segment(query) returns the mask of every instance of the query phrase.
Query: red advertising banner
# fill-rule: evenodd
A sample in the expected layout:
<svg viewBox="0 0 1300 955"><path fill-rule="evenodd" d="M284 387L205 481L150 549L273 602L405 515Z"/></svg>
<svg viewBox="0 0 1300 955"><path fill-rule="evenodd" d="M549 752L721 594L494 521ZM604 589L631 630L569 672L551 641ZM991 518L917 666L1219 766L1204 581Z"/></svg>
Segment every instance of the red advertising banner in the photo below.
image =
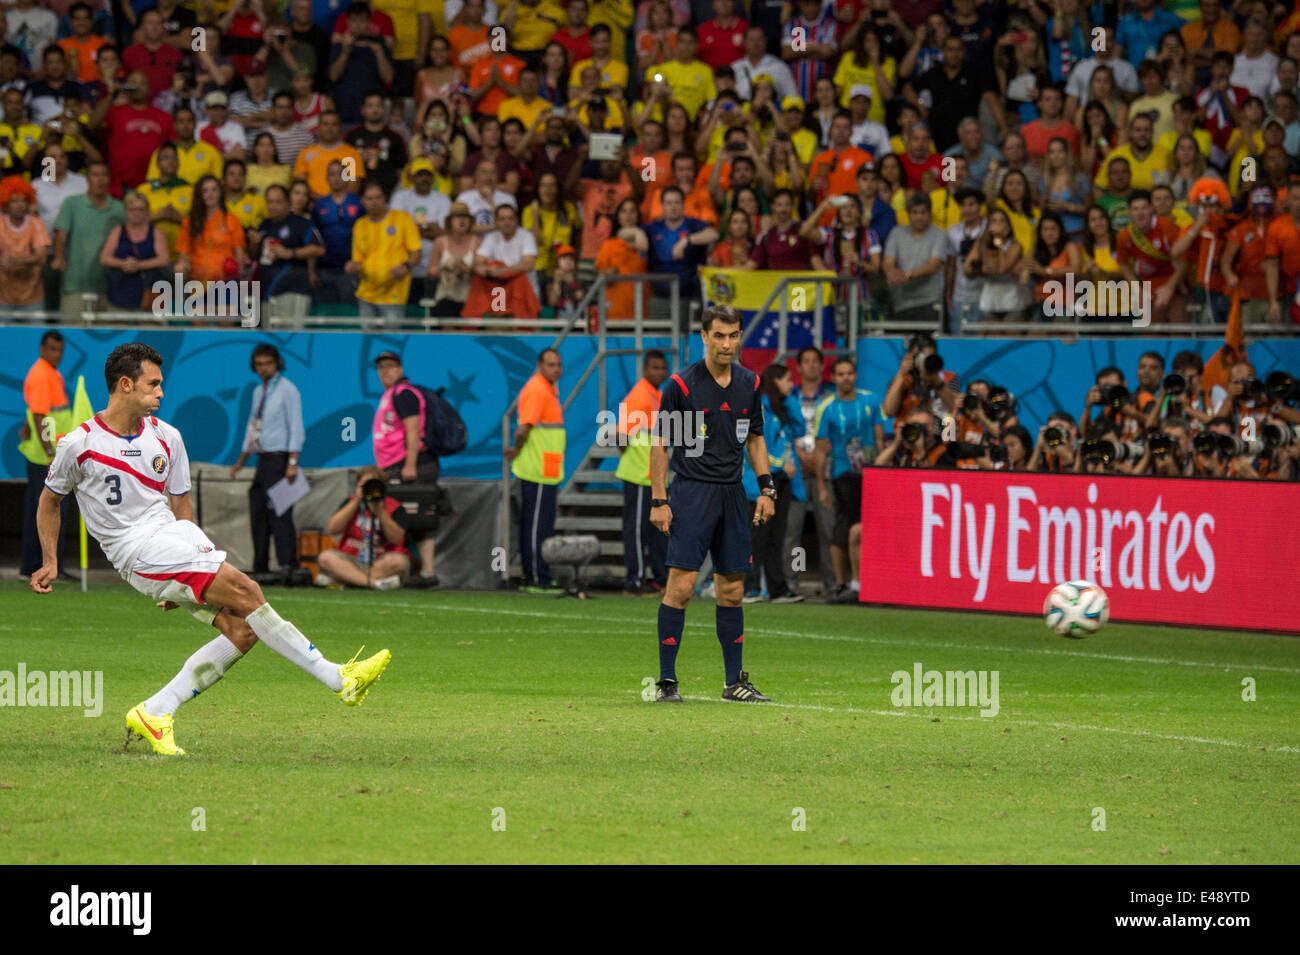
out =
<svg viewBox="0 0 1300 955"><path fill-rule="evenodd" d="M1109 594L1111 619L1300 633L1300 623L1291 599L1300 566L1300 496L1294 484L1278 482L870 468L863 473L861 599L866 602L999 612L1038 613L1050 588L1061 581L1088 578Z"/></svg>

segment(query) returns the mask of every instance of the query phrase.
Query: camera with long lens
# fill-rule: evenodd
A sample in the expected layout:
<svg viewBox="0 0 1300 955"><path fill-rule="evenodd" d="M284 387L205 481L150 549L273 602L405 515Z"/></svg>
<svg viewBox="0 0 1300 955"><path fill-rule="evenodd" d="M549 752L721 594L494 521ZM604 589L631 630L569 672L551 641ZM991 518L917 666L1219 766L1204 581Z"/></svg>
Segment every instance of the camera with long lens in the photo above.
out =
<svg viewBox="0 0 1300 955"><path fill-rule="evenodd" d="M1235 435L1228 435L1218 434L1216 438L1217 449L1221 457L1227 458L1248 455L1254 457L1264 452L1266 448L1264 442L1260 440L1247 440Z"/></svg>
<svg viewBox="0 0 1300 955"><path fill-rule="evenodd" d="M1106 464L1136 461L1142 456L1143 448L1141 444L1130 442L1112 440L1108 438L1086 440L1083 444L1081 450L1084 461L1091 464L1100 463Z"/></svg>
<svg viewBox="0 0 1300 955"><path fill-rule="evenodd" d="M1300 425L1284 425L1269 423L1260 428L1260 436L1266 448L1270 450L1287 446L1300 442Z"/></svg>
<svg viewBox="0 0 1300 955"><path fill-rule="evenodd" d="M998 385L990 389L988 400L991 417L1000 422L1007 420L1014 414L1016 407L1015 397L1005 388Z"/></svg>
<svg viewBox="0 0 1300 955"><path fill-rule="evenodd" d="M1008 452L1006 446L999 444L988 444L986 448L988 456L993 463L1007 463L1008 459Z"/></svg>
<svg viewBox="0 0 1300 955"><path fill-rule="evenodd" d="M962 398L961 407L964 414L971 415L980 410L983 405L983 400L979 395L973 394L967 394Z"/></svg>
<svg viewBox="0 0 1300 955"><path fill-rule="evenodd" d="M936 352L926 356L922 365L924 373L928 376L936 374L942 370L944 366L943 358Z"/></svg>
<svg viewBox="0 0 1300 955"><path fill-rule="evenodd" d="M1129 390L1122 384L1100 385L1100 404L1117 410L1124 405L1130 394Z"/></svg>
<svg viewBox="0 0 1300 955"><path fill-rule="evenodd" d="M1207 456L1216 454L1218 450L1218 442L1217 440L1220 435L1212 433L1204 433L1196 436L1193 440L1193 449L1197 455Z"/></svg>
<svg viewBox="0 0 1300 955"><path fill-rule="evenodd" d="M1248 378L1241 381L1242 397L1249 400L1256 399L1262 399L1265 395L1265 387L1264 383L1255 378Z"/></svg>
<svg viewBox="0 0 1300 955"><path fill-rule="evenodd" d="M363 500L367 503L375 501L382 501L386 496L386 486L382 479L372 477L363 483L361 492Z"/></svg>
<svg viewBox="0 0 1300 955"><path fill-rule="evenodd" d="M913 422L910 422L903 425L901 431L901 435L904 442L909 444L914 443L920 439L923 434L923 430L921 426Z"/></svg>
<svg viewBox="0 0 1300 955"><path fill-rule="evenodd" d="M1145 440L1145 445L1154 459L1174 454L1176 446L1174 439L1168 435L1161 432L1152 432Z"/></svg>
<svg viewBox="0 0 1300 955"><path fill-rule="evenodd" d="M1049 426L1044 433L1044 441L1050 447L1057 447L1064 443L1067 439L1067 435L1066 430L1058 426Z"/></svg>
<svg viewBox="0 0 1300 955"><path fill-rule="evenodd" d="M1168 396L1180 396L1186 393L1187 386L1187 382L1183 375L1172 373L1165 377L1162 384L1162 390Z"/></svg>
<svg viewBox="0 0 1300 955"><path fill-rule="evenodd" d="M1286 371L1274 371L1267 376L1264 383L1265 392L1270 399L1290 404L1300 401L1300 383Z"/></svg>

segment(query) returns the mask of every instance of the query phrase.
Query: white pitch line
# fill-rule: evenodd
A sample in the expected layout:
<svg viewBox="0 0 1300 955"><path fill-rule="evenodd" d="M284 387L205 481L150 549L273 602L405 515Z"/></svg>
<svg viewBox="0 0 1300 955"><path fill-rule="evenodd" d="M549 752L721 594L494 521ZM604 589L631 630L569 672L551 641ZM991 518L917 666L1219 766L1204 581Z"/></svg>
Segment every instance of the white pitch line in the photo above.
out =
<svg viewBox="0 0 1300 955"><path fill-rule="evenodd" d="M1165 666L1171 665L1217 669L1273 672L1300 675L1300 668L1254 663L1211 662L1181 659L1143 657L1072 650L1061 648L984 646L955 643L920 643L913 641L800 631L778 630L760 627L754 633L760 637L770 636L871 644L886 646L917 647L1011 653L1024 653ZM387 603L383 606L415 610L456 611L599 623L628 624L628 617L610 618L582 614L426 604ZM700 622L686 622L688 628L713 630L713 625ZM301 601L311 603L333 603L327 598L298 597Z"/></svg>
<svg viewBox="0 0 1300 955"><path fill-rule="evenodd" d="M1300 754L1300 747L1284 745L1263 746L1231 740L1182 735L1164 734L1147 731L1121 729L1113 727L997 717L950 715L945 713L937 719L983 722L992 726L995 722L1027 727L1102 732L1170 741L1208 744L1236 748ZM907 710L873 710L848 706L836 707L814 704L795 704L771 702L758 706L814 711L897 717L910 717L934 720L933 708L926 708L926 713ZM695 695L683 695L684 699L713 703L731 702L717 698Z"/></svg>

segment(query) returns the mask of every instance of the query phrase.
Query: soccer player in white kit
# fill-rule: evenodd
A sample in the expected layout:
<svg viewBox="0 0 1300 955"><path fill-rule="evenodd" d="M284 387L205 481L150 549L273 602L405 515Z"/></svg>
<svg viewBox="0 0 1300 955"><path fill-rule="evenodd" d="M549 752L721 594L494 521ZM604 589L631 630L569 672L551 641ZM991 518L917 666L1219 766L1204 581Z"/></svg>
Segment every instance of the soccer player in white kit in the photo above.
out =
<svg viewBox="0 0 1300 955"><path fill-rule="evenodd" d="M139 735L160 755L183 755L173 737L173 715L178 707L217 682L258 640L318 679L349 705L359 705L392 658L387 648L365 660L334 664L290 622L282 619L267 602L259 586L230 564L191 518L189 463L180 431L154 416L162 400L162 357L149 345L134 343L118 346L106 360L105 373L109 394L108 408L59 439L40 500L37 520L44 565L30 578L33 591L48 594L57 575L56 551L60 527L60 500L74 491L87 526L121 576L165 610L185 607L197 619L216 628L222 634L195 652L167 685L127 713L128 742Z"/></svg>

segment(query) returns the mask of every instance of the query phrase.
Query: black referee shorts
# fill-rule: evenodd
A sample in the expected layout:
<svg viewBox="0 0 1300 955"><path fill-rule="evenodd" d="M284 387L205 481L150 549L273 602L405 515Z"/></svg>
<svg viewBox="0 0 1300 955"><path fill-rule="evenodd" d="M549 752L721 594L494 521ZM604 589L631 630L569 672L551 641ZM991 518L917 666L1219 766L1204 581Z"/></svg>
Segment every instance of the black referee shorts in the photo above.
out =
<svg viewBox="0 0 1300 955"><path fill-rule="evenodd" d="M751 535L751 506L740 483L718 484L687 479L677 475L669 489L669 501L672 512L666 565L698 572L706 554L711 554L716 574L729 575L747 573L752 567Z"/></svg>
<svg viewBox="0 0 1300 955"><path fill-rule="evenodd" d="M833 487L834 523L831 543L846 550L849 545L849 532L852 525L861 521L862 486L862 475L851 471L833 479Z"/></svg>

